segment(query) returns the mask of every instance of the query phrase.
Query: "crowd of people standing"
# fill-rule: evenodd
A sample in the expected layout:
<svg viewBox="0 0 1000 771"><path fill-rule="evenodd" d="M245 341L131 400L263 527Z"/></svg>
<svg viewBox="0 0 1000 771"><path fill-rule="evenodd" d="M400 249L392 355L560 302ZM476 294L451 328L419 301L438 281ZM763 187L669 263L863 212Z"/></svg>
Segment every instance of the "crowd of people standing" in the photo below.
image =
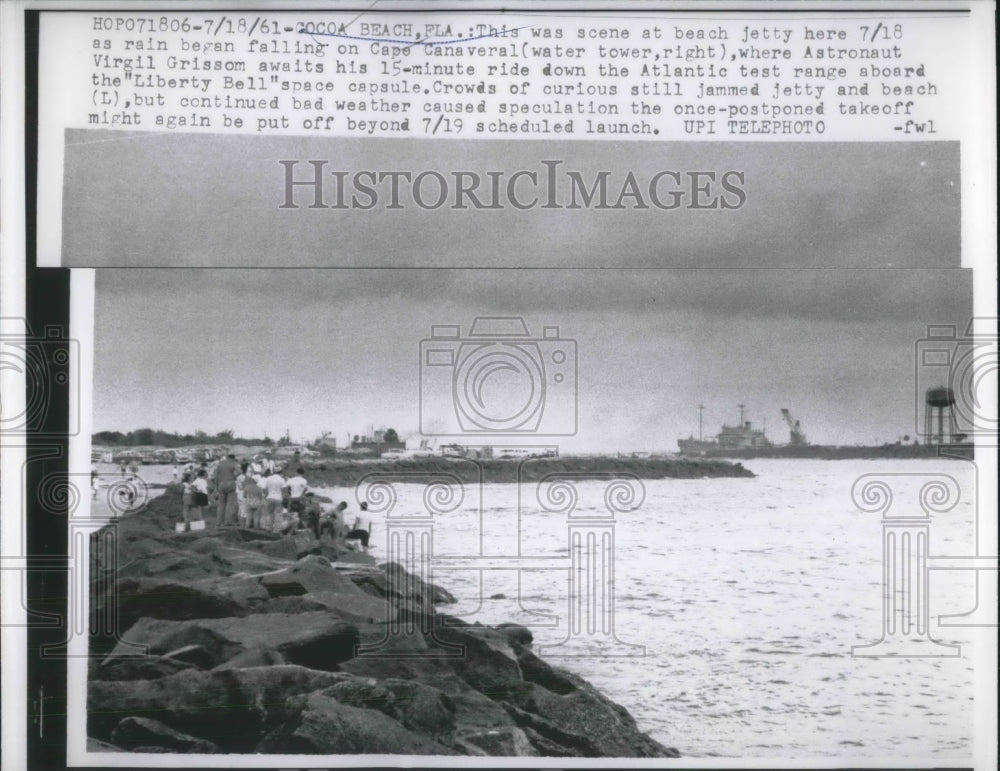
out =
<svg viewBox="0 0 1000 771"><path fill-rule="evenodd" d="M351 528L345 525L347 502L342 502L325 514L305 476L305 469L293 460L279 473L269 452L251 460L237 461L235 454L229 452L210 465L203 462L199 468L190 463L181 475L183 528L184 532L205 527L196 523L203 522L213 498L215 506L215 526L221 528L235 527L284 534L290 534L301 529L310 529L318 540L327 536L332 539L343 538L350 543L355 541L362 549L367 549L370 530L361 529L359 516ZM361 503L362 512L367 511L367 504Z"/></svg>

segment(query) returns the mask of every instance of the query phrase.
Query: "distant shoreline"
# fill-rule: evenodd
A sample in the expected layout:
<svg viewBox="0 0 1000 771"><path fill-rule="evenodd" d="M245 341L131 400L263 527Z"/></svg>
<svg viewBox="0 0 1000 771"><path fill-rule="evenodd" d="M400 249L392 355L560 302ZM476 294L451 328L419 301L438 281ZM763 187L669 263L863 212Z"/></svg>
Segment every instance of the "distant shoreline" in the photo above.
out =
<svg viewBox="0 0 1000 771"><path fill-rule="evenodd" d="M912 445L888 444L867 446L839 445L804 445L800 446L784 445L768 447L711 449L701 454L693 453L681 456L692 459L730 459L734 460L783 459L801 460L806 459L836 460L873 459L913 459L936 458L970 460L974 458L974 444L933 445Z"/></svg>

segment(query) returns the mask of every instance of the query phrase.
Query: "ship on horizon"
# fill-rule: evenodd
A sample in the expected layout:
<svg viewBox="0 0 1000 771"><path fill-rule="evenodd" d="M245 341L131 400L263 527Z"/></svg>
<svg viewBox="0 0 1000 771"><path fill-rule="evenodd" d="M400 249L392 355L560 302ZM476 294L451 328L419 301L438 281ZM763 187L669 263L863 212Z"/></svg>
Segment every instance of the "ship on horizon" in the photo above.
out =
<svg viewBox="0 0 1000 771"><path fill-rule="evenodd" d="M818 445L809 443L799 420L795 419L787 408L781 408L781 414L789 429L789 441L785 444L776 444L767 437L765 428L755 428L752 422L746 419L745 405L739 404L740 419L737 425L724 424L714 438L703 438L703 405L699 405L699 436L678 439L679 455L687 457L705 457L743 459L763 458L841 459L856 458L927 458L931 457L972 458L974 446L965 434L959 432L953 423L948 431L942 429L936 434L930 433L928 442L910 441L908 436L896 442L877 445Z"/></svg>
<svg viewBox="0 0 1000 771"><path fill-rule="evenodd" d="M703 434L703 421L704 405L699 405L699 436L696 440L692 434L689 438L677 440L681 455L717 455L723 452L773 448L773 444L766 436L765 430L754 428L752 423L745 419L745 405L739 403L740 417L738 424L734 425L724 424L714 439L704 439Z"/></svg>

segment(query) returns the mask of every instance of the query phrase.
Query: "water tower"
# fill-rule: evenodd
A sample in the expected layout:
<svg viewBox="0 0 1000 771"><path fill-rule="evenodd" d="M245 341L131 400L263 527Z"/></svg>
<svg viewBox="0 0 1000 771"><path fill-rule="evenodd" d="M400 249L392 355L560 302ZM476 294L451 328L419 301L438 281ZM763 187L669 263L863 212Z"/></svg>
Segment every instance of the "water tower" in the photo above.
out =
<svg viewBox="0 0 1000 771"><path fill-rule="evenodd" d="M935 387L927 390L925 397L925 418L924 433L929 444L946 444L956 441L957 427L954 411L955 399L953 389L945 387Z"/></svg>

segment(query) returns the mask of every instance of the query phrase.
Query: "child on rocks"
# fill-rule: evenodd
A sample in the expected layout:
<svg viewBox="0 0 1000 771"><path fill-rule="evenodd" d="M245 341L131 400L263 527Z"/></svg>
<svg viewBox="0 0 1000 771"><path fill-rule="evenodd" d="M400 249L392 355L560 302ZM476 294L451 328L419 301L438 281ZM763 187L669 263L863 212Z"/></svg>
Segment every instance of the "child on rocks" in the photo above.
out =
<svg viewBox="0 0 1000 771"><path fill-rule="evenodd" d="M191 523L196 520L203 520L203 514L202 510L196 503L196 491L194 483L190 474L184 474L182 478L182 513L184 521L184 532L191 532Z"/></svg>
<svg viewBox="0 0 1000 771"><path fill-rule="evenodd" d="M204 520L206 510L209 504L207 472L203 469L199 469L195 478L192 483L192 504L199 509L198 515L198 520Z"/></svg>

